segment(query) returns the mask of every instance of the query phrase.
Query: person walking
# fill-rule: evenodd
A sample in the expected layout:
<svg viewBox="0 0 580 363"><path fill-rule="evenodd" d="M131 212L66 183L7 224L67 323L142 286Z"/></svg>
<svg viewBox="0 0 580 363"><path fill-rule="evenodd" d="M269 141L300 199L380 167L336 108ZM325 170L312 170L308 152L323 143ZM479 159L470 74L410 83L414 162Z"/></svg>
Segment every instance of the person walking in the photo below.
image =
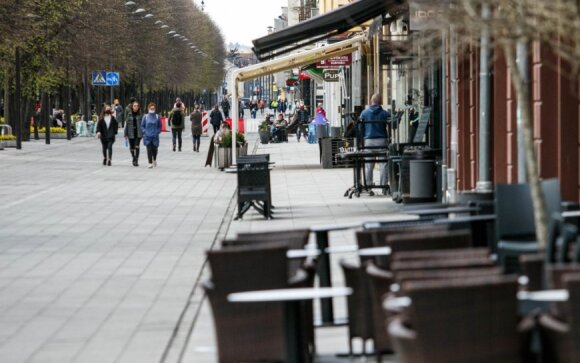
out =
<svg viewBox="0 0 580 363"><path fill-rule="evenodd" d="M219 129L221 124L224 120L223 116L219 109L218 105L215 105L209 116L210 122L212 125L214 133L215 134L217 133Z"/></svg>
<svg viewBox="0 0 580 363"><path fill-rule="evenodd" d="M309 116L308 112L305 108L305 105L301 102L298 108L295 113L294 119L297 125L296 124L297 130L296 128L297 141L300 142L301 135L304 135L304 138L307 139L308 135L307 127Z"/></svg>
<svg viewBox="0 0 580 363"><path fill-rule="evenodd" d="M258 103L258 106L260 110L261 115L264 115L265 102L264 99L260 99Z"/></svg>
<svg viewBox="0 0 580 363"><path fill-rule="evenodd" d="M385 151L385 156L380 158L385 160L388 147L388 139L387 124L390 117L390 114L382 108L382 95L377 93L371 97L371 105L365 110L361 114L360 118L362 122L364 133L364 147L373 152L380 151ZM365 159L365 182L366 186L373 186L373 171L376 157L369 157ZM379 163L380 169L380 184L383 188L383 194L387 195L388 191L387 168L386 160Z"/></svg>
<svg viewBox="0 0 580 363"><path fill-rule="evenodd" d="M140 146L141 140L143 136L142 130L140 126L141 114L141 108L139 103L136 100L132 105L131 112L126 120L126 124L124 132L125 139L127 139L130 147L130 151L132 156L133 162L132 161L133 166L138 167L138 162L140 151Z"/></svg>
<svg viewBox="0 0 580 363"><path fill-rule="evenodd" d="M221 103L221 105L225 119L229 117L230 107L231 109L230 104L226 97L224 97Z"/></svg>
<svg viewBox="0 0 580 363"><path fill-rule="evenodd" d="M251 117L254 119L256 119L258 107L258 104L256 100L254 99L252 99L249 105L250 110L251 114Z"/></svg>
<svg viewBox="0 0 580 363"><path fill-rule="evenodd" d="M124 110L120 103L119 99L115 99L113 103L113 105L114 115L120 127L123 128L125 124L124 114Z"/></svg>
<svg viewBox="0 0 580 363"><path fill-rule="evenodd" d="M245 107L244 103L240 98L238 102L239 104L239 119L243 119L244 117L244 107Z"/></svg>
<svg viewBox="0 0 580 363"><path fill-rule="evenodd" d="M159 143L159 135L161 132L161 118L156 112L156 104L152 102L148 104L148 113L143 116L141 123L141 129L143 136L143 142L147 149L149 168L157 167L157 159Z"/></svg>
<svg viewBox="0 0 580 363"><path fill-rule="evenodd" d="M193 141L193 152L199 152L201 136L203 132L202 124L202 120L203 116L201 112L197 106L194 111L190 116L191 120L191 129Z"/></svg>
<svg viewBox="0 0 580 363"><path fill-rule="evenodd" d="M173 152L177 151L176 150L176 138L177 140L178 151L181 152L182 150L182 135L184 127L184 114L182 110L183 103L179 102L174 106L176 106L170 113L169 121L172 131Z"/></svg>
<svg viewBox="0 0 580 363"><path fill-rule="evenodd" d="M112 155L112 151L113 145L115 141L115 137L118 131L118 123L113 115L113 111L111 106L106 105L103 110L100 116L97 125L97 136L100 140L102 145L103 159L103 165L111 166Z"/></svg>
<svg viewBox="0 0 580 363"><path fill-rule="evenodd" d="M124 120L128 120L127 119L130 115L132 112L132 104L137 101L135 97L131 97L129 103L125 108L124 113Z"/></svg>
<svg viewBox="0 0 580 363"><path fill-rule="evenodd" d="M278 113L282 113L285 114L287 110L288 104L287 100L284 98L280 98L278 101Z"/></svg>
<svg viewBox="0 0 580 363"><path fill-rule="evenodd" d="M322 114L325 119L326 117L326 112L324 108L322 103L318 103L317 107L315 112L318 114Z"/></svg>
<svg viewBox="0 0 580 363"><path fill-rule="evenodd" d="M410 124L408 143L413 143L419 124L419 113L415 111L414 107L410 107L409 112L409 126Z"/></svg>

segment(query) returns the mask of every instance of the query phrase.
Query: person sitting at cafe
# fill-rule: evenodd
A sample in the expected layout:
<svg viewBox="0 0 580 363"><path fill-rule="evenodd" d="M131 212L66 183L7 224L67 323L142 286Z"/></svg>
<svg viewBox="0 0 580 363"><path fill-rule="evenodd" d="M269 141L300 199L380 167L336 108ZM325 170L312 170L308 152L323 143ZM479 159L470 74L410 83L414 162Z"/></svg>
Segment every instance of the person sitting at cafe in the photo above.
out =
<svg viewBox="0 0 580 363"><path fill-rule="evenodd" d="M272 139L277 141L278 142L285 141L286 135L285 131L286 133L287 122L284 118L284 114L283 113L279 113L275 122L272 128Z"/></svg>

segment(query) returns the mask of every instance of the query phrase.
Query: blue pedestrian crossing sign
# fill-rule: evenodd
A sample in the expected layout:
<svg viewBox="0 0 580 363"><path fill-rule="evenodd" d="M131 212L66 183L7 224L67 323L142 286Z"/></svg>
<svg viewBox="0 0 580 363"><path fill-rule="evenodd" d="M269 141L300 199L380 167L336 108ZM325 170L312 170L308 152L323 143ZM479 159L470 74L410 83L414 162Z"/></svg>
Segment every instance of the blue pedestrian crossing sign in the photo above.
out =
<svg viewBox="0 0 580 363"><path fill-rule="evenodd" d="M92 82L93 86L119 86L120 80L119 72L96 71L92 71Z"/></svg>

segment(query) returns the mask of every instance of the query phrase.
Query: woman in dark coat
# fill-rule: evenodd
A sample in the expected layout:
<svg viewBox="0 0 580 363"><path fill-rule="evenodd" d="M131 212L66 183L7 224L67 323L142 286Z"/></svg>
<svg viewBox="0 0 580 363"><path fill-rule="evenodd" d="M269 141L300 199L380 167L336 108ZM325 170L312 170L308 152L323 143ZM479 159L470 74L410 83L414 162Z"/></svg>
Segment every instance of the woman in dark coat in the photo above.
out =
<svg viewBox="0 0 580 363"><path fill-rule="evenodd" d="M190 116L191 122L191 128L193 143L193 152L199 152L200 144L200 139L203 132L202 120L203 116L199 108L200 107L196 107L194 111Z"/></svg>
<svg viewBox="0 0 580 363"><path fill-rule="evenodd" d="M213 127L214 133L215 135L218 131L222 122L224 121L223 116L219 109L218 105L215 105L214 109L211 112L209 116L210 120L210 122Z"/></svg>
<svg viewBox="0 0 580 363"><path fill-rule="evenodd" d="M101 115L97 124L97 136L100 140L102 145L103 158L103 165L111 166L112 152L113 145L115 141L115 137L118 131L118 124L113 114L111 106L107 105L104 109Z"/></svg>
<svg viewBox="0 0 580 363"><path fill-rule="evenodd" d="M133 166L138 167L138 162L140 151L140 146L141 140L143 136L142 131L140 126L141 116L141 108L139 102L134 101L131 106L130 112L126 114L126 121L125 119L126 126L124 130L124 136L128 140L133 161Z"/></svg>

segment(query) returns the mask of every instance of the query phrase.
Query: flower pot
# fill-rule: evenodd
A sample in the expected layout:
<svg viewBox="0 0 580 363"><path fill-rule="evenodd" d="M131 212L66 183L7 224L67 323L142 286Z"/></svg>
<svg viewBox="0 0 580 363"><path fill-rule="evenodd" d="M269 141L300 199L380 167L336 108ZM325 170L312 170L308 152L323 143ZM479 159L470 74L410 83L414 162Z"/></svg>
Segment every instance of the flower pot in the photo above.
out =
<svg viewBox="0 0 580 363"><path fill-rule="evenodd" d="M259 131L259 135L261 144L267 144L269 143L270 135L269 131Z"/></svg>
<svg viewBox="0 0 580 363"><path fill-rule="evenodd" d="M248 144L246 143L245 143L242 145L238 144L237 151L237 156L243 156L247 155Z"/></svg>
<svg viewBox="0 0 580 363"><path fill-rule="evenodd" d="M217 151L218 161L218 168L223 170L224 169L230 167L232 163L232 148L228 148L218 147Z"/></svg>

